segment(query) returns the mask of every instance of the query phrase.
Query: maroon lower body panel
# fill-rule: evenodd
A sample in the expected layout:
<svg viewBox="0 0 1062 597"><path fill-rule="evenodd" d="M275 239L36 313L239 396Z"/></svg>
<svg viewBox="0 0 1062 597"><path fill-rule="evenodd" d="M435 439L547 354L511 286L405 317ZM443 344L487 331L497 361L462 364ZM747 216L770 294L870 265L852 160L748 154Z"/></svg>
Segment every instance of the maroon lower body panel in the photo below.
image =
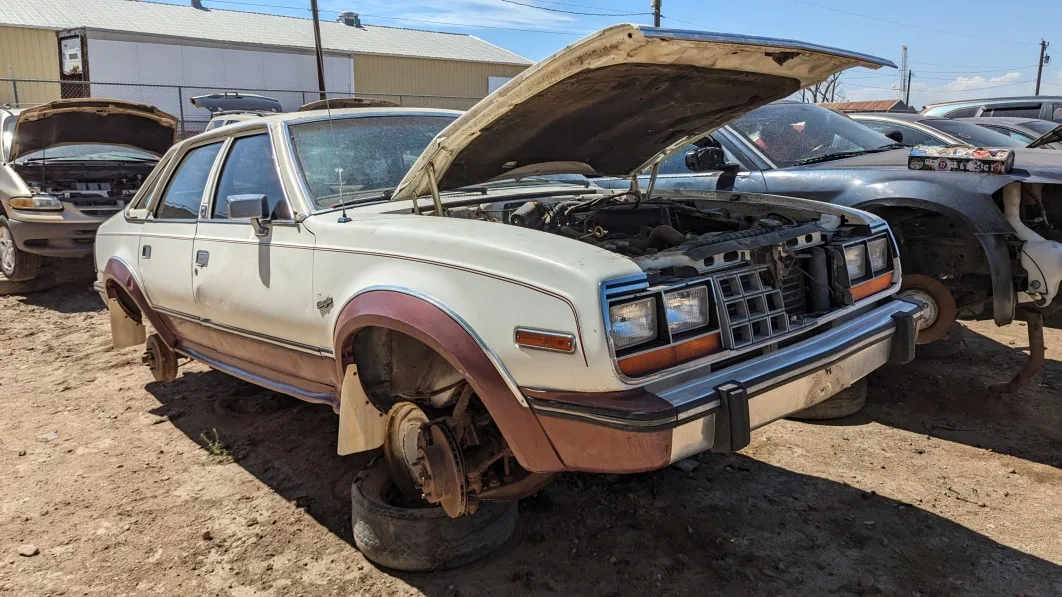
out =
<svg viewBox="0 0 1062 597"><path fill-rule="evenodd" d="M267 342L220 330L200 323L160 314L168 319L177 336L177 350L188 354L226 372L311 402L321 402L329 404L338 412L338 383L333 376L336 369L333 359L275 345Z"/></svg>

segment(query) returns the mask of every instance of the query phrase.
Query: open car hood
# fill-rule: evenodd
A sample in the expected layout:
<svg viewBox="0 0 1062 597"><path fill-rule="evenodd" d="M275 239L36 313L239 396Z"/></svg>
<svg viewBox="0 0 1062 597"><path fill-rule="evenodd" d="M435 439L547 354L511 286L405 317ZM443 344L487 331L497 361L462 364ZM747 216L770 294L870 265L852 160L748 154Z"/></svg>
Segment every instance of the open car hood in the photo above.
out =
<svg viewBox="0 0 1062 597"><path fill-rule="evenodd" d="M23 110L18 114L8 159L13 160L28 153L59 146L83 144L110 144L131 147L161 156L176 140L177 118L153 106L121 100L96 98L79 98L59 100Z"/></svg>
<svg viewBox="0 0 1062 597"><path fill-rule="evenodd" d="M1027 148L1038 148L1048 144L1062 142L1062 124L1061 124L1048 132L1035 139L1027 145Z"/></svg>
<svg viewBox="0 0 1062 597"><path fill-rule="evenodd" d="M394 200L429 194L433 175L441 191L522 175L570 173L624 177L640 172L676 149L759 106L787 96L849 67L862 66L874 69L894 65L888 60L794 41L626 25L611 26L570 45L521 73L459 117L436 137L395 189Z"/></svg>

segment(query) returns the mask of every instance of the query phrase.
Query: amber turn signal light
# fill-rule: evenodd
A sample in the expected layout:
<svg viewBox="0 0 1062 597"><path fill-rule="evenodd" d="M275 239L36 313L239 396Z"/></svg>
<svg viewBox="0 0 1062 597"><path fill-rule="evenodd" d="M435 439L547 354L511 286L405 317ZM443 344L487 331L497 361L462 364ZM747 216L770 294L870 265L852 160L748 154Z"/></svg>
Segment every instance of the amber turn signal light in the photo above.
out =
<svg viewBox="0 0 1062 597"><path fill-rule="evenodd" d="M618 360L620 370L629 377L634 377L660 370L710 354L717 352L721 349L721 336L718 331L710 334L668 346L652 350Z"/></svg>
<svg viewBox="0 0 1062 597"><path fill-rule="evenodd" d="M575 351L575 339L573 335L560 333L518 328L515 332L515 341L517 345L528 348L560 352L571 353Z"/></svg>
<svg viewBox="0 0 1062 597"><path fill-rule="evenodd" d="M889 272L852 287L850 291L854 302L887 289L892 284L893 272Z"/></svg>

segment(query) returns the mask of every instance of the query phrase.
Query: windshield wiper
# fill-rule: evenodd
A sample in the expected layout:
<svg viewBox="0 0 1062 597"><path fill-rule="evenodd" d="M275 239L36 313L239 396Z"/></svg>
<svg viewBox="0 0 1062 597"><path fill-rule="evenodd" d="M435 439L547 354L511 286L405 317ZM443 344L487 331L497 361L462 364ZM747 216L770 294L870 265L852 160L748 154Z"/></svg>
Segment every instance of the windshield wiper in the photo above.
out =
<svg viewBox="0 0 1062 597"><path fill-rule="evenodd" d="M866 154L876 151L874 150L865 150L856 150L830 153L819 156L816 156L795 161L792 165L796 166L801 165L805 165L857 156Z"/></svg>
<svg viewBox="0 0 1062 597"><path fill-rule="evenodd" d="M395 189L384 189L377 194L349 199L342 201L329 204L328 209L332 209L359 204L376 202L390 200Z"/></svg>

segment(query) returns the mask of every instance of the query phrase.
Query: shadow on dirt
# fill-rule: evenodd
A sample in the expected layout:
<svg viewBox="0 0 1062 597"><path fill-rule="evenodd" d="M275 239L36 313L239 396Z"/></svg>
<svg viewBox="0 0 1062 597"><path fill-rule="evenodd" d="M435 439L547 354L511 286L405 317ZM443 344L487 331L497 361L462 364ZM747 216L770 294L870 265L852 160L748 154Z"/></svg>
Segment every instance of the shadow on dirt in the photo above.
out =
<svg viewBox="0 0 1062 597"><path fill-rule="evenodd" d="M105 309L105 305L99 296L92 288L95 277L92 258L71 260L65 259L46 261L39 278L43 290L25 293L19 300L23 303L66 314L97 312Z"/></svg>
<svg viewBox="0 0 1062 597"><path fill-rule="evenodd" d="M1047 359L1042 370L1025 388L1013 395L993 396L986 389L990 384L1008 380L1027 360L1027 352L1020 350L1024 345L1008 346L968 329L965 335L966 349L954 357L935 359L919 359L904 367L886 367L871 375L867 409L851 420L865 417L886 425L998 452L1056 467L1062 467L1062 361Z"/></svg>
<svg viewBox="0 0 1062 597"><path fill-rule="evenodd" d="M1002 545L927 510L862 491L840 483L795 473L738 455L707 455L690 475L671 468L651 474L623 476L565 475L521 505L521 531L495 555L463 569L432 574L395 574L429 596L592 594L827 595L1011 595L1019 586L1026 595L1056 595L1062 592L1062 567ZM201 434L216 430L237 463L283 497L296 502L325 527L351 544L348 486L364 458L345 458L335 455L336 416L326 407L311 405L261 389L216 372L186 373L173 382L146 387L162 403L153 413L168 416L176 427L202 446ZM880 417L880 398L871 412Z"/></svg>

